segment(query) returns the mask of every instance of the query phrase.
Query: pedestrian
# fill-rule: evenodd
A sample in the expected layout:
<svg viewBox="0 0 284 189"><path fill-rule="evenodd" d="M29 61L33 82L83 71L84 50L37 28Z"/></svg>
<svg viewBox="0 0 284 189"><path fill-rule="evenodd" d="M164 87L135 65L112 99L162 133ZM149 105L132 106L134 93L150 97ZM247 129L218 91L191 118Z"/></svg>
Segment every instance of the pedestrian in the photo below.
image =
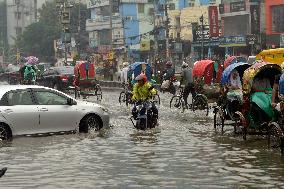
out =
<svg viewBox="0 0 284 189"><path fill-rule="evenodd" d="M183 94L184 101L187 108L187 99L190 93L192 94L192 98L194 98L196 94L194 86L193 77L192 68L189 67L187 63L184 62L182 65L181 80L181 81L179 82L184 83L185 86Z"/></svg>

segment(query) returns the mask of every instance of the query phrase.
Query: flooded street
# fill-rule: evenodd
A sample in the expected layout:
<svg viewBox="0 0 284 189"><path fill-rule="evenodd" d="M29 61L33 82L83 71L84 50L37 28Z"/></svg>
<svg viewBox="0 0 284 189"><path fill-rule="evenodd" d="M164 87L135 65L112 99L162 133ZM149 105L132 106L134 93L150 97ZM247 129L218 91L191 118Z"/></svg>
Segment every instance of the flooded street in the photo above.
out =
<svg viewBox="0 0 284 189"><path fill-rule="evenodd" d="M0 180L0 188L108 188L243 188L284 188L284 158L279 153L267 148L267 141L249 137L247 141L243 141L241 137L234 137L229 134L222 136L216 135L213 128L213 115L211 110L208 117L204 117L194 114L189 110L182 114L179 110L169 109L170 94L161 94L161 99L159 127L149 131L136 131L129 119L132 107L127 107L118 103L119 91L103 91L103 103L111 111L111 128L98 133L62 135L43 137L20 137L7 144L3 144L0 148L0 168L5 166L9 169Z"/></svg>

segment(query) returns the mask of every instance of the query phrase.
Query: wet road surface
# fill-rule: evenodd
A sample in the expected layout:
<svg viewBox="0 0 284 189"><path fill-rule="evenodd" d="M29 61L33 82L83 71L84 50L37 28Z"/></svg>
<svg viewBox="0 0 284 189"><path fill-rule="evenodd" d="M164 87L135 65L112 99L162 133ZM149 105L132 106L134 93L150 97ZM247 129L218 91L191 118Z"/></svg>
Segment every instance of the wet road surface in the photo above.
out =
<svg viewBox="0 0 284 189"><path fill-rule="evenodd" d="M0 180L0 188L137 188L272 188L284 188L284 158L278 153L266 148L266 141L259 138L250 138L246 141L228 134L222 136L216 135L213 129L213 116L211 111L208 117L196 115L189 110L182 114L180 110L171 110L169 106L170 94L161 94L161 99L159 127L149 131L139 131L135 130L130 120L131 107L118 104L119 91L104 91L102 103L111 111L111 128L98 133L62 135L43 137L23 137L15 138L12 142L0 144L0 167L9 167L6 173Z"/></svg>

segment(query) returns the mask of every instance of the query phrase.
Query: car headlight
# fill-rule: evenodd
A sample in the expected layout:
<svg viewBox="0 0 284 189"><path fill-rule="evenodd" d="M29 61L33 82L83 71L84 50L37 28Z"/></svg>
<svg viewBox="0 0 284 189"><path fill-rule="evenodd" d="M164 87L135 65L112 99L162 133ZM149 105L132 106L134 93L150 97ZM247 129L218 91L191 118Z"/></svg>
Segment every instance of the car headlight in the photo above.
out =
<svg viewBox="0 0 284 189"><path fill-rule="evenodd" d="M104 107L99 107L103 110L101 111L108 112L110 111L108 109Z"/></svg>

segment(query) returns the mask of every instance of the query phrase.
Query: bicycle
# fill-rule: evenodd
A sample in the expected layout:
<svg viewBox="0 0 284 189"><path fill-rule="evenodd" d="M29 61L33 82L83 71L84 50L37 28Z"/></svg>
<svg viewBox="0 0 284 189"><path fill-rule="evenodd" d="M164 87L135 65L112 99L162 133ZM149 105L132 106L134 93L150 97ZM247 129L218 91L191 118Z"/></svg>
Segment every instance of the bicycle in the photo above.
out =
<svg viewBox="0 0 284 189"><path fill-rule="evenodd" d="M184 87L180 87L180 90L179 90L177 95L173 95L170 101L170 108L174 107L180 109L182 108L182 112L186 111L184 110L186 109L190 109L194 112L198 110L203 111L207 117L209 113L209 109L208 100L206 96L202 94L196 94L192 99L192 103L190 104L185 104L184 97L183 99L184 91ZM199 112L200 114L203 112Z"/></svg>
<svg viewBox="0 0 284 189"><path fill-rule="evenodd" d="M130 86L131 85L127 83L123 83L123 90L124 91L120 92L119 99L120 106L122 103L126 103L126 107L127 106L132 103L132 99L131 101L132 96L132 92Z"/></svg>

